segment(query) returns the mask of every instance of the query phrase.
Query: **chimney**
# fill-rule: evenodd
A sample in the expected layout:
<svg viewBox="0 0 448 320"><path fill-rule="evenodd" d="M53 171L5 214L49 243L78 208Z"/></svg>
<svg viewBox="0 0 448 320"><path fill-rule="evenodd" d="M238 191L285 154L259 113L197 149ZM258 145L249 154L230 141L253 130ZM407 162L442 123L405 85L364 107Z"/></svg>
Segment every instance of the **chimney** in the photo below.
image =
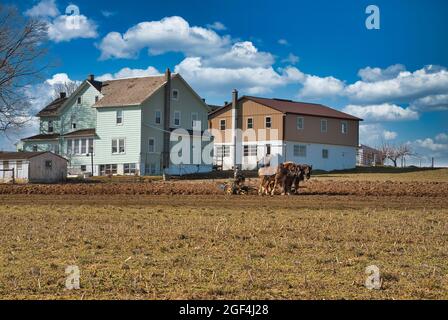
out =
<svg viewBox="0 0 448 320"><path fill-rule="evenodd" d="M96 79L95 78L94 74L89 74L87 78L88 81L92 82Z"/></svg>
<svg viewBox="0 0 448 320"><path fill-rule="evenodd" d="M205 97L204 99L203 97L202 100L205 104L206 100Z"/></svg>
<svg viewBox="0 0 448 320"><path fill-rule="evenodd" d="M228 103L228 101L225 101L224 104L225 107Z"/></svg>
<svg viewBox="0 0 448 320"><path fill-rule="evenodd" d="M66 92L60 92L60 97L61 99L66 98Z"/></svg>
<svg viewBox="0 0 448 320"><path fill-rule="evenodd" d="M241 161L239 160L241 155L242 148L240 131L238 129L238 120L239 122L238 115L239 111L238 108L238 92L235 88L232 92L232 129L233 151L233 165L234 169L239 168Z"/></svg>
<svg viewBox="0 0 448 320"><path fill-rule="evenodd" d="M165 169L169 167L170 159L170 126L171 120L170 116L171 114L170 110L171 98L171 72L169 68L167 68L165 74L165 80L166 80L164 96L164 107L163 116L164 124L163 141L162 164L162 168Z"/></svg>

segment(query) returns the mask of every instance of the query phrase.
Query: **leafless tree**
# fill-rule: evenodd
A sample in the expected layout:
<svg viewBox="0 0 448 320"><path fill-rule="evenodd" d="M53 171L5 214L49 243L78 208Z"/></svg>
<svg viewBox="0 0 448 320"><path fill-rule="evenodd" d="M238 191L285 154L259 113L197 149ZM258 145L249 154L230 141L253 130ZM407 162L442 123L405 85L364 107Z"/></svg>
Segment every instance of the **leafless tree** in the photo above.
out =
<svg viewBox="0 0 448 320"><path fill-rule="evenodd" d="M388 159L393 162L394 167L397 167L398 161L399 159L413 154L412 151L411 147L407 144L403 144L397 145L387 143L383 143L381 147L380 146L380 150L384 159Z"/></svg>
<svg viewBox="0 0 448 320"><path fill-rule="evenodd" d="M0 4L0 131L6 131L7 129L21 126L29 120L30 99L25 92L26 86L33 84L39 77L41 73L46 66L42 66L42 59L46 53L46 49L42 46L47 36L47 23L32 19L26 19L12 6L7 6Z"/></svg>
<svg viewBox="0 0 448 320"><path fill-rule="evenodd" d="M73 81L68 81L70 82L61 83L57 83L53 85L54 92L53 97L53 99L56 99L60 97L60 93L62 92L66 93L67 97L74 93L78 87L79 85L77 82Z"/></svg>

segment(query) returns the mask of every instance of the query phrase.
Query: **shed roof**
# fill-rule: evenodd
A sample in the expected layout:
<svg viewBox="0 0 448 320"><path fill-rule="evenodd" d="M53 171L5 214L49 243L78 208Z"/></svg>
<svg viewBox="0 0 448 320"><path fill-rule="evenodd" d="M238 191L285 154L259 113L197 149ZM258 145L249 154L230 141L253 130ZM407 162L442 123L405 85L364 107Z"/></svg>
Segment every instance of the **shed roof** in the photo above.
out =
<svg viewBox="0 0 448 320"><path fill-rule="evenodd" d="M94 129L79 129L81 130L74 131L63 135L63 137L80 137L91 136L95 136L96 132L96 130Z"/></svg>
<svg viewBox="0 0 448 320"><path fill-rule="evenodd" d="M54 140L60 138L60 135L55 133L56 134L40 134L26 138L22 139L23 140L45 140L43 141L50 140Z"/></svg>

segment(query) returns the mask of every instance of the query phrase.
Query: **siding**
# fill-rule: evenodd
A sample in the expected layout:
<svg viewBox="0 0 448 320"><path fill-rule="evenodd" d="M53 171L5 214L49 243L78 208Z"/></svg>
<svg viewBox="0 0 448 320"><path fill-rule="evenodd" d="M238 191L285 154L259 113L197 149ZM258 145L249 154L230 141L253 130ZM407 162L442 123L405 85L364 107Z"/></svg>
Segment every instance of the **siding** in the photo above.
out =
<svg viewBox="0 0 448 320"><path fill-rule="evenodd" d="M141 134L142 168L149 168L150 165L155 165L158 173L161 171L161 153L163 150L163 120L165 115L163 114L164 108L164 89L161 89L152 96L142 107L142 125ZM197 113L198 118L201 122L201 130L206 130L208 127L208 110L200 99L178 78L172 79L172 89L180 91L178 101L171 99L170 120L170 128L180 128L192 130L192 113ZM179 127L174 126L174 111L181 111L181 122ZM149 138L155 138L155 153L149 153ZM160 111L162 115L161 124L157 125L155 122L155 113L156 109ZM171 142L172 147L177 142ZM191 158L194 156L191 153Z"/></svg>
<svg viewBox="0 0 448 320"><path fill-rule="evenodd" d="M243 137L243 141L272 140L283 140L283 114L280 112L250 100L243 100L238 102L238 120L237 127L241 128L244 131L248 129L247 124L247 119L252 118L253 123L254 135L249 135ZM210 120L210 128L220 130L220 120L226 120L226 131L221 131L222 137L220 136L215 137L215 143L232 143L231 133L232 125L232 109L229 108ZM266 117L270 117L271 121L272 129L266 129L265 125ZM265 130L265 136L258 130Z"/></svg>
<svg viewBox="0 0 448 320"><path fill-rule="evenodd" d="M98 138L95 143L95 164L111 164L140 163L141 141L141 107L125 107L121 108L97 108L97 126L96 133ZM125 138L125 154L112 154L111 149L111 143L113 138ZM116 110L123 110L123 125L117 125L116 123Z"/></svg>
<svg viewBox="0 0 448 320"><path fill-rule="evenodd" d="M314 143L340 145L357 147L359 139L359 125L358 121L352 120L346 120L331 118L326 118L310 116L304 116L293 114L287 114L285 122L286 124L285 141L293 141ZM297 128L297 117L304 117L304 130L298 130ZM327 119L327 132L325 133L321 132L321 119ZM343 134L341 130L341 122L343 121L347 122L348 126L347 134Z"/></svg>

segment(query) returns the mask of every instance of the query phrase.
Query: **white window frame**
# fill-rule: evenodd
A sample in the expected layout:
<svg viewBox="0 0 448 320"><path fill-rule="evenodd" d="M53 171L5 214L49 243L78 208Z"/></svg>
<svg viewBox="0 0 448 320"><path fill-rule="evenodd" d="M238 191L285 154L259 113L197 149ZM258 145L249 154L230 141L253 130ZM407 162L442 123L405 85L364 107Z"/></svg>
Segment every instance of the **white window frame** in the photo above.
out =
<svg viewBox="0 0 448 320"><path fill-rule="evenodd" d="M182 126L181 125L181 111L177 110L175 110L173 114L173 126L178 127ZM176 113L178 116L179 124L176 124Z"/></svg>
<svg viewBox="0 0 448 320"><path fill-rule="evenodd" d="M163 120L162 119L162 113L160 109L158 109L154 111L154 123L157 125L161 125ZM159 122L157 122L157 118L159 118ZM159 117L156 116L159 114Z"/></svg>
<svg viewBox="0 0 448 320"><path fill-rule="evenodd" d="M253 117L248 117L246 123L247 129L253 129L254 125L254 121ZM251 120L251 124L249 127L249 120Z"/></svg>
<svg viewBox="0 0 448 320"><path fill-rule="evenodd" d="M272 116L266 116L265 119L265 128L267 129L271 129L272 127ZM267 123L268 123L267 119L270 119L269 123L270 125L268 128Z"/></svg>
<svg viewBox="0 0 448 320"><path fill-rule="evenodd" d="M304 124L305 118L301 116L300 116L299 117L298 116L296 121L297 129L299 130L304 130ZM303 125L299 126L299 120L301 120L301 124Z"/></svg>
<svg viewBox="0 0 448 320"><path fill-rule="evenodd" d="M293 153L294 157L297 157L306 158L307 154L307 146L305 145L297 144L293 146ZM300 152L303 151L304 149L304 152ZM296 151L297 148L297 153Z"/></svg>
<svg viewBox="0 0 448 320"><path fill-rule="evenodd" d="M53 133L54 131L54 125L53 120L49 120L47 123L47 129L48 133ZM51 127L51 131L50 129Z"/></svg>
<svg viewBox="0 0 448 320"><path fill-rule="evenodd" d="M192 128L195 128L195 122L199 122L199 116L198 112L192 112L191 115L191 122ZM196 118L194 121L193 117L195 114Z"/></svg>
<svg viewBox="0 0 448 320"><path fill-rule="evenodd" d="M321 126L320 130L321 128L321 133L327 133L328 131L328 120L326 119L321 119L320 126ZM325 122L325 130L323 130L323 125Z"/></svg>
<svg viewBox="0 0 448 320"><path fill-rule="evenodd" d="M127 163L123 164L123 174L126 175L135 175L137 172L137 164L135 163ZM126 166L128 167L126 170ZM127 171L129 172L126 172Z"/></svg>
<svg viewBox="0 0 448 320"><path fill-rule="evenodd" d="M21 171L23 168L23 161L21 160L17 160L16 163L16 169L17 171Z"/></svg>
<svg viewBox="0 0 448 320"><path fill-rule="evenodd" d="M243 148L243 153L244 157L256 157L257 155L257 145L253 144L251 145L244 145Z"/></svg>
<svg viewBox="0 0 448 320"><path fill-rule="evenodd" d="M179 94L180 94L178 89L172 89L171 94L171 96L172 100L177 101L179 101ZM175 92L176 92L176 96L177 95L175 98L174 93Z"/></svg>
<svg viewBox="0 0 448 320"><path fill-rule="evenodd" d="M348 134L348 121L343 120L342 122L341 120L341 133L345 135ZM345 130L344 132L344 128L345 126Z"/></svg>
<svg viewBox="0 0 448 320"><path fill-rule="evenodd" d="M148 153L156 153L156 139L153 137L149 137L148 142ZM149 146L150 146L149 142L152 141L153 141L153 149L154 150L150 151Z"/></svg>
<svg viewBox="0 0 448 320"><path fill-rule="evenodd" d="M118 126L122 126L124 122L124 114L123 110L116 110L116 125ZM121 119L121 121L119 124L118 119ZM119 113L121 113L121 115L119 118Z"/></svg>
<svg viewBox="0 0 448 320"><path fill-rule="evenodd" d="M230 157L230 146L228 145L217 145L216 148L216 157L217 159L226 158Z"/></svg>
<svg viewBox="0 0 448 320"><path fill-rule="evenodd" d="M126 139L124 138L112 138L111 141L111 154L114 155L121 155L126 154ZM115 142L116 140L117 145L116 143L117 152L114 153L112 149L114 140ZM124 151L122 152L120 152L120 140L123 140L123 147Z"/></svg>

